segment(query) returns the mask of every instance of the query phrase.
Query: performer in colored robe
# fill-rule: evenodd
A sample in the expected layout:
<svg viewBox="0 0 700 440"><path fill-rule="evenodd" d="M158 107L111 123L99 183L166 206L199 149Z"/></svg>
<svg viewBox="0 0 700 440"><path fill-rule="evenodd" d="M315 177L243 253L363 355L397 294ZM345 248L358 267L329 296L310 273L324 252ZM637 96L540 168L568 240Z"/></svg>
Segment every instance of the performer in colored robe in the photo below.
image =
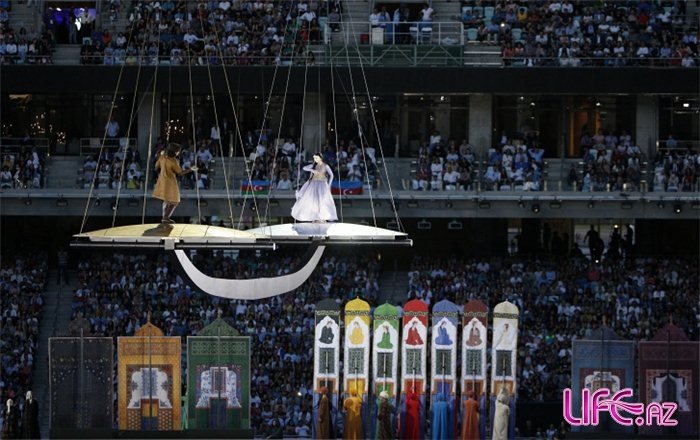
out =
<svg viewBox="0 0 700 440"><path fill-rule="evenodd" d="M383 332L381 340L377 345L378 348L385 349L391 349L393 348L393 344L391 343L390 334L389 330L388 325L384 325L383 328L384 332Z"/></svg>
<svg viewBox="0 0 700 440"><path fill-rule="evenodd" d="M466 342L467 347L468 346L478 346L482 343L480 331L475 322L472 322L472 326L470 331L469 332L469 337ZM475 321L477 320L472 320Z"/></svg>
<svg viewBox="0 0 700 440"><path fill-rule="evenodd" d="M423 436L420 429L421 422L420 405L419 396L413 392L408 395L406 403L406 417L404 439L422 440Z"/></svg>
<svg viewBox="0 0 700 440"><path fill-rule="evenodd" d="M508 426L510 415L509 400L509 395L505 385L501 390L496 400L495 407L495 414L492 440L508 440Z"/></svg>
<svg viewBox="0 0 700 440"><path fill-rule="evenodd" d="M355 345L360 345L362 344L364 340L364 336L362 330L357 322L354 322L353 329L349 337L350 342Z"/></svg>
<svg viewBox="0 0 700 440"><path fill-rule="evenodd" d="M343 438L346 439L355 440L364 439L362 424L362 399L358 395L356 389L350 389L350 396L344 402L343 407L346 414L345 417L344 433Z"/></svg>
<svg viewBox="0 0 700 440"><path fill-rule="evenodd" d="M319 403L317 434L317 438L322 439L330 439L331 414L330 409L330 402L328 396L328 392L326 387L322 387L318 390L321 397Z"/></svg>
<svg viewBox="0 0 700 440"><path fill-rule="evenodd" d="M463 406L462 436L462 440L480 440L479 425L479 405L474 396L474 392L470 390L468 393L468 397Z"/></svg>
<svg viewBox="0 0 700 440"><path fill-rule="evenodd" d="M450 345L453 343L449 336L444 322L443 322L438 329L438 335L435 341L436 345Z"/></svg>
<svg viewBox="0 0 700 440"><path fill-rule="evenodd" d="M332 329L332 327L331 322L327 322L325 326L323 327L321 335L319 339L319 342L326 344L330 344L333 342L334 336Z"/></svg>
<svg viewBox="0 0 700 440"><path fill-rule="evenodd" d="M377 430L377 440L388 440L393 439L392 426L392 409L389 400L389 394L385 391L381 391L380 396L379 409L377 417L378 421Z"/></svg>
<svg viewBox="0 0 700 440"><path fill-rule="evenodd" d="M31 391L27 391L22 418L22 439L37 439L41 437L40 434L38 418L39 412L39 406L36 400L34 400Z"/></svg>
<svg viewBox="0 0 700 440"><path fill-rule="evenodd" d="M432 411L431 436L433 440L446 439L450 438L449 420L448 411L448 406L443 393L439 393L432 405Z"/></svg>
<svg viewBox="0 0 700 440"><path fill-rule="evenodd" d="M406 344L414 346L421 345L423 344L423 341L416 327L416 323L414 322L408 332L407 338L406 340Z"/></svg>
<svg viewBox="0 0 700 440"><path fill-rule="evenodd" d="M511 327L509 323L505 322L495 330L495 334L494 339L496 341L495 348L502 350L512 350L515 348L516 334L515 328Z"/></svg>
<svg viewBox="0 0 700 440"><path fill-rule="evenodd" d="M314 164L306 166L302 169L311 173L311 177L296 193L296 201L292 208L291 216L298 221L311 222L320 222L333 221L337 220L337 214L335 204L331 193L330 186L333 180L333 173L330 167L324 163L320 155L316 154L313 156Z"/></svg>
<svg viewBox="0 0 700 440"><path fill-rule="evenodd" d="M171 143L166 150L161 152L155 164L155 168L160 171L153 193L153 197L163 201L162 214L162 224L168 224L175 223L170 219L175 209L180 202L180 192L177 177L197 170L196 166L184 171L180 166L178 157L181 149L180 145L175 143Z"/></svg>
<svg viewBox="0 0 700 440"><path fill-rule="evenodd" d="M15 439L19 438L19 422L20 418L18 410L13 401L10 397L6 402L6 406L4 410L3 419L4 419L2 431L2 439Z"/></svg>

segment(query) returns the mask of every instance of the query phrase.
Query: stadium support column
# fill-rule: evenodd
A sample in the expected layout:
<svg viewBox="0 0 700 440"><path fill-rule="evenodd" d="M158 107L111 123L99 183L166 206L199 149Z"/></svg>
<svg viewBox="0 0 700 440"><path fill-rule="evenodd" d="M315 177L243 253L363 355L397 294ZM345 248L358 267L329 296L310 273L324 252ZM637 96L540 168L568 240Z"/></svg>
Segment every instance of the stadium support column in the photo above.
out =
<svg viewBox="0 0 700 440"><path fill-rule="evenodd" d="M658 97L649 95L638 95L636 105L636 129L633 139L637 144L643 153L648 157L653 157L656 150L656 143L658 139Z"/></svg>
<svg viewBox="0 0 700 440"><path fill-rule="evenodd" d="M469 101L469 143L475 147L479 154L484 154L492 146L492 113L493 99L491 94L471 94Z"/></svg>
<svg viewBox="0 0 700 440"><path fill-rule="evenodd" d="M147 157L149 137L149 133L152 133L152 138L153 142L152 147L155 153L156 142L159 136L164 132L163 121L161 121L161 94L157 92L154 100L154 93L144 93L137 98L140 100L138 109L136 133L137 131L137 146L142 157ZM132 133L129 137L134 137L134 129L132 126ZM126 131L127 128L126 123L122 130ZM151 109L152 105L155 105L155 109ZM191 120L187 122L191 125ZM152 129L151 126L151 117L152 119ZM209 133L207 128L207 135Z"/></svg>
<svg viewBox="0 0 700 440"><path fill-rule="evenodd" d="M321 147L326 140L326 95L317 93L306 93L305 102L305 106L303 124L303 137L301 145L307 152L307 158L310 158L310 153L321 151Z"/></svg>

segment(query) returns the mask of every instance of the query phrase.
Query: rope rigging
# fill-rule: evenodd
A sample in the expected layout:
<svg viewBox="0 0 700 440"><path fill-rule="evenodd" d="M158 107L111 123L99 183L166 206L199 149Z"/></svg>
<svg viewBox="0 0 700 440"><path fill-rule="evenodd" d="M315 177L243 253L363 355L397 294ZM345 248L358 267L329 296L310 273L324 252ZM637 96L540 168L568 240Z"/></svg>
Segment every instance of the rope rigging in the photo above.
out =
<svg viewBox="0 0 700 440"><path fill-rule="evenodd" d="M270 184L266 197L265 211L261 214L253 182L253 167L248 162L239 119L219 33L224 28L217 23L212 23L209 32L205 31L205 22L202 14L197 14L200 28L204 31L204 41L213 43L213 49L206 49L203 58L206 67L213 108L214 128L219 135L220 156L229 216L233 227L234 222L232 196L230 181L234 176L234 137L229 140L228 154L224 153L223 141L227 136L222 136L211 65L215 56L220 60L227 91L233 114L233 124L235 128L235 142L240 145L247 183L243 189L243 199L237 227L241 227L248 197L252 198L251 208L259 225L269 224L270 207L280 160L277 155L283 128L292 71L295 67L295 58L299 47L303 47L304 73L300 135L299 143L294 159L286 158L292 170L296 159L295 190L300 187L302 152L310 151L303 138L308 130L305 126L308 107L308 77L311 53L305 45L306 41L297 44L298 33L301 28L298 17L291 17L295 0L289 0L289 11L282 35L282 41L264 104L261 126L257 138L257 145L261 145L266 132L279 70L285 62L289 63L281 100L280 119L275 139L267 150L267 157L264 163ZM336 178L341 188L337 195L340 206L340 222L344 222L342 179L340 160L341 153L338 129L336 86L336 75L348 103L357 132L358 145L365 176L363 180L366 185L374 227L378 227L374 201L375 191L371 174L378 168L375 157L371 156L372 165L367 160L370 139L364 131L358 105L358 96L366 96L372 121L367 121L375 135L383 170L376 170L377 183L385 178L392 210L400 231L404 229L400 220L383 149L383 145L357 37L353 31L353 41L348 40L350 29L343 29L343 36L349 84L348 91L337 66L330 57L329 63L335 154L337 159ZM147 157L143 191L142 224L145 223L151 170L150 163L153 153L153 132L156 121L156 98L158 87L159 62L156 55L154 73L146 88L152 88ZM151 26L146 26L147 33L142 42L126 138L130 136L137 109L145 98L138 99L142 63L151 56L144 51L149 41L156 35ZM191 117L193 149L197 148L197 126L195 114L192 69L193 51L187 45L187 60L189 95L189 112ZM322 148L327 133L322 123L321 113L325 108L321 102L321 71L317 69L318 104L318 148ZM125 150L117 183L116 202L111 223L114 228L122 190L121 184L125 184L126 154ZM80 231L84 231L99 172L96 168L91 182ZM112 120L126 63L122 63L110 107L108 121ZM353 46L358 55L362 81L357 84L350 60L350 50ZM202 222L200 185L198 180L202 177L196 173L194 180L198 218ZM172 83L172 65L168 70L168 92L167 117L170 122ZM98 166L103 157L107 134L105 129L98 156ZM134 37L135 21L129 34L128 46ZM172 134L168 129L165 138L168 143ZM157 32L157 40L160 40L160 27Z"/></svg>

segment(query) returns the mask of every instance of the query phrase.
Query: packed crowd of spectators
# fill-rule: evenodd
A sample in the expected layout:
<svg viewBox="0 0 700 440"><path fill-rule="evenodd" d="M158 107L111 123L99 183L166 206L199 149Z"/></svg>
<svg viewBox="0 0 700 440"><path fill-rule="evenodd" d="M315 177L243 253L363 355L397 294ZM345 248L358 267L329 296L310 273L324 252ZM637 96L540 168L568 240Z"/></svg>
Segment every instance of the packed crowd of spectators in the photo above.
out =
<svg viewBox="0 0 700 440"><path fill-rule="evenodd" d="M32 27L27 28L22 26L18 28L10 22L10 17L11 1L0 1L0 64L52 64L52 52L55 45L54 39L52 33L47 30L41 32L36 30Z"/></svg>
<svg viewBox="0 0 700 440"><path fill-rule="evenodd" d="M141 189L145 178L141 163L140 154L136 148L132 147L121 147L113 149L105 149L101 155L97 154L88 155L85 159L82 167L79 171L78 182L81 187L86 189L93 185L95 189L118 189L121 184L122 189Z"/></svg>
<svg viewBox="0 0 700 440"><path fill-rule="evenodd" d="M683 328L691 340L697 340L700 314L697 298L698 268L697 259L636 258L604 260L602 264L593 264L587 259L573 252L569 257L542 258L526 261L521 258L465 259L415 258L409 273L408 299L417 298L432 303L445 298L460 304L479 298L492 308L499 302L507 300L517 305L521 312L518 346L518 380L519 398L527 400L561 400L561 390L571 385L571 339L585 337L603 323L603 316L620 338L638 341L650 338L673 317L675 324Z"/></svg>
<svg viewBox="0 0 700 440"><path fill-rule="evenodd" d="M560 400L561 389L570 385L571 339L585 337L606 321L622 339L647 340L672 317L693 341L698 338L700 314L695 288L699 282L697 260L677 258L647 258L636 255L630 250L612 252L612 237L606 259L594 264L575 247L570 253L567 246L556 251L556 258L542 256L527 260L516 256L472 259L416 257L410 267L407 299L419 298L431 304L445 298L461 304L473 299L482 299L491 307L504 300L512 301L521 311L518 357L519 397L525 400ZM285 435L306 435L311 428L311 373L314 315L314 304L322 298L334 298L339 304L358 295L372 301L378 293L379 262L353 254L337 254L325 258L309 280L295 292L257 302L228 301L192 290L173 270L166 258L131 254L117 254L109 257L93 256L79 262L79 287L74 293L72 306L75 315L81 312L90 322L94 333L101 335L130 335L146 322L148 311L152 313L152 321L170 335L192 335L215 319L220 309L225 319L243 334L253 336L251 394L253 427L262 435L273 430L272 423L283 425ZM210 276L236 278L283 275L299 262L298 256L290 253L261 258L255 254L215 253L195 255L194 263ZM554 238L550 248L555 254Z"/></svg>
<svg viewBox="0 0 700 440"><path fill-rule="evenodd" d="M32 368L37 349L39 333L39 321L41 317L47 272L47 260L45 255L39 253L30 255L3 255L2 267L0 265L0 296L2 300L2 325L0 329L0 364L1 368L0 381L0 397L4 403L9 397L19 404L19 398L24 396L27 390L31 390L32 378Z"/></svg>
<svg viewBox="0 0 700 440"><path fill-rule="evenodd" d="M224 319L242 334L252 337L251 356L251 424L258 434L263 436L274 429L271 425L274 419L283 427L285 435L311 434L313 340L314 304L325 298L335 299L339 304L358 295L371 301L378 294L380 269L378 260L356 253L327 254L310 279L296 291L261 301L229 301L193 290L177 275L165 257L128 254L98 255L83 259L78 266L79 287L74 293L72 304L74 316L80 313L92 324L93 334L113 336L131 335L146 322L148 312L152 313L152 322L164 330L167 335L194 335L218 316L219 309ZM198 253L193 261L204 272L214 277L243 278L284 275L301 262L297 254L280 255L277 251L272 255L258 256L254 253L237 256L219 253Z"/></svg>
<svg viewBox="0 0 700 440"><path fill-rule="evenodd" d="M159 60L174 65L190 64L195 65L265 65L314 64L313 55L307 53L306 45L323 40L319 18L328 15L328 3L315 0L292 2L280 0L252 1L160 1L152 2L132 0L128 6L124 4L129 23L126 29L121 30L105 28L84 42L81 52L82 63L113 65L118 64L156 64ZM111 14L116 17L120 16L118 8Z"/></svg>
<svg viewBox="0 0 700 440"><path fill-rule="evenodd" d="M659 192L691 192L696 190L697 182L697 170L700 165L700 156L696 150L679 148L676 142L670 134L666 144L666 149L659 151L655 159L652 190Z"/></svg>
<svg viewBox="0 0 700 440"><path fill-rule="evenodd" d="M503 133L497 146L489 149L482 167L472 145L465 139L458 147L455 140L447 141L435 130L427 144L420 148L418 154L418 163L411 182L411 189L420 191L451 190L476 190L478 185L482 190L515 190L538 191L543 189L544 151L538 145L536 134L524 136L520 139L512 139ZM480 177L479 170L483 173Z"/></svg>
<svg viewBox="0 0 700 440"><path fill-rule="evenodd" d="M505 65L537 66L542 65L581 66L602 66L652 65L694 67L698 61L698 36L697 19L686 14L686 1L641 1L637 2L603 1L599 2L564 0L530 2L509 0L497 1L463 1L462 20L467 28L467 35L479 41L492 41L501 44Z"/></svg>
<svg viewBox="0 0 700 440"><path fill-rule="evenodd" d="M42 188L45 186L44 172L45 160L45 155L38 151L37 147L32 147L30 143L20 147L18 151L14 152L8 152L2 155L2 163L0 166L0 189L19 189Z"/></svg>
<svg viewBox="0 0 700 440"><path fill-rule="evenodd" d="M643 156L640 149L633 141L630 135L624 130L619 134L599 129L597 133L592 136L586 131L580 138L580 145L583 152L583 169L580 173L573 164L567 177L569 186L577 190L586 192L597 191L639 191L644 189L640 186L643 173Z"/></svg>

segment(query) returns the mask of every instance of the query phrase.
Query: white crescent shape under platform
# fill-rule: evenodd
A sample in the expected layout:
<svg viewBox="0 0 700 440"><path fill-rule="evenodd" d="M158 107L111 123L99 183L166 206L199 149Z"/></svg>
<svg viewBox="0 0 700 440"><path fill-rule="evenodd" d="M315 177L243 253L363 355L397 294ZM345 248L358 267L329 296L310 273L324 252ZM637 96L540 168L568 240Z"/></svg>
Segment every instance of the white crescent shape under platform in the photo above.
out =
<svg viewBox="0 0 700 440"><path fill-rule="evenodd" d="M174 250L175 254L184 272L194 286L200 290L208 294L229 299L256 300L267 298L291 291L299 287L310 277L317 265L325 249L325 246L318 246L303 267L296 272L276 277L272 277L249 279L231 279L213 278L201 272L192 262L184 250Z"/></svg>
<svg viewBox="0 0 700 440"><path fill-rule="evenodd" d="M70 246L75 247L125 247L173 249L180 248L244 248L248 247L263 248L274 248L268 237L258 235L254 233L223 227L193 224L136 224L103 229L74 235L74 241Z"/></svg>
<svg viewBox="0 0 700 440"><path fill-rule="evenodd" d="M380 245L397 245L412 246L412 241L406 233L358 224L346 223L326 222L328 223L293 223L265 226L245 231L261 236L265 236L275 243L291 243L302 244L308 242L319 242L325 245L353 245L373 244Z"/></svg>

